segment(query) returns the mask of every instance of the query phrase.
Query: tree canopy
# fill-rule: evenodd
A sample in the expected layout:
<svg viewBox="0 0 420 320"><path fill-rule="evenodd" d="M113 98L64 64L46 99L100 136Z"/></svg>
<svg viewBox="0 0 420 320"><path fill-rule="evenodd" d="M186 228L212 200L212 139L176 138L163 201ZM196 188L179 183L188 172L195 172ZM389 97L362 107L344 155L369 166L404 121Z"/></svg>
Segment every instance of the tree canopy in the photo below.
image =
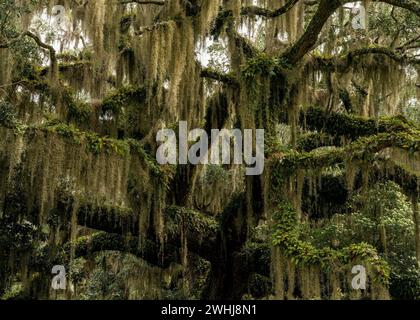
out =
<svg viewBox="0 0 420 320"><path fill-rule="evenodd" d="M175 298L200 299L420 299L420 232L419 228L420 124L420 6L419 0L368 0L357 2L337 0L165 0L149 1L117 0L1 0L0 7L0 296L4 299L22 298L113 299ZM262 176L246 176L244 165L158 165L156 134L162 128L177 128L180 121L187 121L190 129L265 129L265 170ZM57 293L51 286L51 267L62 264L67 270L68 289ZM366 290L352 289L352 267L359 265L366 267L368 280Z"/></svg>

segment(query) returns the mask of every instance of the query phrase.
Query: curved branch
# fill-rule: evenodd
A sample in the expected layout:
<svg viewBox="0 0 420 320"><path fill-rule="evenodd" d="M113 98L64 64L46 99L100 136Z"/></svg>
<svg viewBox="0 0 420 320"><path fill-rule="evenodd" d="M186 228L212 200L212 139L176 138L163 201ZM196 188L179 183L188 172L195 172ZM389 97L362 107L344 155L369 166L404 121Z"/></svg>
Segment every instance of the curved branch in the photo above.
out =
<svg viewBox="0 0 420 320"><path fill-rule="evenodd" d="M312 50L318 39L320 33L331 15L342 5L351 2L347 0L321 0L318 6L318 8L315 14L311 20L306 30L299 40L288 50L284 53L282 57L288 60L291 64L295 64L301 60L308 52ZM414 1L410 0L375 0L373 1L387 3L391 5L406 9L412 12L418 16L420 16L420 5Z"/></svg>
<svg viewBox="0 0 420 320"><path fill-rule="evenodd" d="M185 231L189 250L209 261L214 258L216 248L215 246L218 229L218 224L214 219L207 217L200 213L180 207L167 207L166 212L167 219L165 220L167 236L166 243L176 247L180 246L181 242L181 233L179 229L183 224L188 230ZM121 208L117 207L111 208L101 208L87 203L80 206L77 211L77 221L79 225L113 234L139 236L140 234L139 225L139 216L131 212L121 212ZM71 205L67 211L68 218L72 215L72 210ZM148 235L140 235L146 237Z"/></svg>
<svg viewBox="0 0 420 320"><path fill-rule="evenodd" d="M420 148L420 137L404 133L394 133L390 134L384 133L361 138L345 147L339 148L334 148L323 150L315 150L311 152L304 152L302 153L292 152L286 155L273 155L272 162L274 170L278 170L286 176L289 176L299 169L316 169L323 168L350 161L372 162L376 153L391 147L396 147L405 150L410 153L418 152Z"/></svg>
<svg viewBox="0 0 420 320"><path fill-rule="evenodd" d="M409 65L420 65L420 59L412 57L402 54L387 47L369 47L367 48L355 49L340 57L324 58L315 56L306 64L311 66L312 69L322 70L332 72L338 72L342 73L347 71L349 67L351 67L355 61L354 59L358 57L371 54L382 55L386 56L395 61L402 64Z"/></svg>
<svg viewBox="0 0 420 320"><path fill-rule="evenodd" d="M16 37L12 40L9 42L0 44L0 49L4 49L8 48L22 38L26 36L34 40L38 46L49 51L50 55L51 63L52 65L56 65L57 58L56 57L56 51L53 46L47 44L43 42L42 41L38 36L33 33L29 31L25 31L25 32Z"/></svg>
<svg viewBox="0 0 420 320"><path fill-rule="evenodd" d="M88 256L94 253L104 251L118 251L132 254L148 262L148 263L162 267L168 267L172 262L181 263L181 258L178 249L168 245L162 257L159 257L161 251L159 247L156 243L146 240L142 245L137 237L130 237L103 232L99 232L92 235L79 238L73 243L67 243L64 248L66 253L69 253L73 246L74 247L75 258Z"/></svg>
<svg viewBox="0 0 420 320"><path fill-rule="evenodd" d="M291 64L295 64L301 60L313 47L316 43L319 35L330 16L339 8L341 4L341 0L321 0L321 1L315 14L311 20L307 28L299 40L281 56L285 59Z"/></svg>
<svg viewBox="0 0 420 320"><path fill-rule="evenodd" d="M56 51L53 46L47 44L43 42L42 41L38 36L29 31L23 32L23 36L26 36L31 38L35 41L38 46L49 51L50 58L51 72L52 78L53 80L57 78L58 69L57 68L57 64Z"/></svg>
<svg viewBox="0 0 420 320"><path fill-rule="evenodd" d="M252 16L256 15L261 16L268 18L274 18L284 14L291 10L299 0L289 0L287 3L278 9L274 10L270 10L262 7L254 6L244 7L241 12L242 15L248 15Z"/></svg>
<svg viewBox="0 0 420 320"><path fill-rule="evenodd" d="M29 31L27 31L23 33L23 36L27 36L31 38L36 42L39 47L49 50L51 60L56 60L55 53L56 55L56 51L53 47L53 46L47 44L41 41L41 39L36 35Z"/></svg>

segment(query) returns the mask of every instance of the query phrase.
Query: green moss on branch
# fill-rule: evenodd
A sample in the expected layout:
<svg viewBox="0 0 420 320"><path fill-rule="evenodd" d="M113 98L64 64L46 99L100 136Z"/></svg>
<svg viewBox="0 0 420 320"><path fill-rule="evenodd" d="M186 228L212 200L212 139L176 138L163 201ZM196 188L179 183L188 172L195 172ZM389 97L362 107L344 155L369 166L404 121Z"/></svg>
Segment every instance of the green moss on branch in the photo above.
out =
<svg viewBox="0 0 420 320"><path fill-rule="evenodd" d="M166 215L167 219L166 224L167 231L171 234L177 234L180 227L184 227L187 232L203 238L211 237L215 236L218 229L218 224L216 220L199 212L184 207L173 206L166 208Z"/></svg>
<svg viewBox="0 0 420 320"><path fill-rule="evenodd" d="M299 169L315 169L328 167L337 164L356 161L361 162L368 163L374 160L376 153L384 149L391 147L397 147L404 150L411 154L420 151L420 136L414 136L401 132L392 134L384 133L367 137L363 137L345 147L337 148L334 147L330 148L319 149L309 152L300 152L292 151L285 155L273 155L270 162L274 172L278 171L285 176L290 176Z"/></svg>
<svg viewBox="0 0 420 320"><path fill-rule="evenodd" d="M354 139L359 137L388 132L404 132L416 135L420 135L420 130L412 123L402 116L390 117L384 117L377 119L368 118L352 115L337 113L327 113L322 108L316 107L311 107L301 113L301 124L306 126L308 129L322 131L333 136L342 136Z"/></svg>
<svg viewBox="0 0 420 320"><path fill-rule="evenodd" d="M108 111L114 112L112 113L117 114L121 111L121 108L125 107L130 101L134 101L138 103L144 101L146 95L146 91L144 87L139 87L128 85L130 86L125 86L115 91L110 94L103 100L102 107L102 112L105 113Z"/></svg>

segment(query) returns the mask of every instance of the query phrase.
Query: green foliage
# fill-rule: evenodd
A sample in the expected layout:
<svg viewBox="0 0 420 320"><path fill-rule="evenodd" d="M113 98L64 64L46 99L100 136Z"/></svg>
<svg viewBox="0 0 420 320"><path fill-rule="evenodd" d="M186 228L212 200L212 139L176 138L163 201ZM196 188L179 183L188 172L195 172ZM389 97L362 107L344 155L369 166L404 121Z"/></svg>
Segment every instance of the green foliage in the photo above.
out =
<svg viewBox="0 0 420 320"><path fill-rule="evenodd" d="M40 128L43 130L56 133L72 142L80 145L85 144L88 151L98 154L101 152L114 152L121 156L125 155L130 151L130 147L127 141L98 136L96 133L90 132L86 132L82 131L74 126L61 123L52 125L48 124Z"/></svg>
<svg viewBox="0 0 420 320"><path fill-rule="evenodd" d="M131 52L133 51L132 44L131 44L129 36L126 35L122 35L120 39L119 38L118 49L121 52Z"/></svg>
<svg viewBox="0 0 420 320"><path fill-rule="evenodd" d="M295 211L291 204L287 202L283 202L278 205L277 210L273 212L274 227L273 238L273 244L282 247L286 255L297 265L319 265L322 269L326 270L343 267L357 260L362 260L369 264L372 268L375 274L374 281L378 281L387 284L390 274L388 263L379 257L374 247L366 243L353 243L339 250L328 247L318 248L309 242L300 239L298 224Z"/></svg>
<svg viewBox="0 0 420 320"><path fill-rule="evenodd" d="M171 206L166 209L165 213L166 219L166 227L169 234L179 234L180 228L184 228L185 232L192 232L195 234L200 234L204 236L206 235L213 234L217 231L218 227L217 221L210 217L204 215L196 211L183 207Z"/></svg>
<svg viewBox="0 0 420 320"><path fill-rule="evenodd" d="M273 154L283 153L287 153L291 148L290 142L291 140L291 127L288 125L280 124L275 126L273 130L266 130L265 137L265 152L266 158Z"/></svg>
<svg viewBox="0 0 420 320"><path fill-rule="evenodd" d="M338 113L333 113L327 114L322 108L316 107L311 107L306 110L304 114L305 124L308 129L322 131L333 136L343 136L354 140L360 137L372 135L379 133L404 132L414 135L420 136L420 133L416 126L401 115L393 117L383 117L376 120L353 115Z"/></svg>
<svg viewBox="0 0 420 320"><path fill-rule="evenodd" d="M93 111L91 105L85 102L74 102L76 103L70 105L69 108L70 116L75 119L77 123L85 123L89 120L91 115Z"/></svg>
<svg viewBox="0 0 420 320"><path fill-rule="evenodd" d="M254 57L248 60L245 66L243 66L242 73L243 77L248 80L253 80L257 75L274 76L280 71L280 60L275 57L271 57L264 53L261 53Z"/></svg>
<svg viewBox="0 0 420 320"><path fill-rule="evenodd" d="M288 203L280 203L274 214L273 239L266 225L252 228L253 217L248 217L243 227L253 229L251 235L240 254L259 257L248 281L253 297L263 297L270 289L270 279L266 277L271 255L271 244L281 246L289 258L297 265L320 265L324 270L344 268L355 261L367 261L381 282L391 281L391 291L395 297L416 298L419 292L419 273L414 256L414 229L407 201L392 184L383 184L355 197L349 207L350 215L338 215L320 227L297 221L295 209ZM102 214L111 221L114 216L133 216L144 203L143 194L168 188L175 167L158 165L152 152L153 147L133 139L114 139L80 128L97 128L96 122L104 119L111 132L118 131L118 136L135 136L127 131L139 131L136 136L148 137L148 124L142 123L142 107L146 97L146 88L130 85L112 91L103 101L101 118L97 120L92 105L76 98L75 93L43 79L49 68L36 66L45 64L46 50L37 46L33 39L18 36L22 32L21 19L35 7L44 8L48 1L0 0L0 44L10 43L11 57L4 64L14 72L8 81L19 81L30 92L41 93L40 108L47 104L44 97L51 98L49 108L64 103L68 109L67 118L63 120L61 110L45 124L23 126L17 118L17 110L31 120L40 118L35 110L26 110L13 104L20 99L19 89L10 94L11 103L0 101L0 124L27 132L25 143L31 143L32 132L48 137L51 142L66 140L81 147L77 151L122 156L138 156L147 169L145 174L130 173L129 190L144 188L133 208L107 205L106 200L101 208L94 207L87 196L79 199L79 210L87 215ZM419 129L403 117L383 118L376 120L342 114L327 114L320 109L312 108L307 111L306 129L317 131L298 138L298 150L303 152L289 151L292 147L280 141L278 131L266 138L268 154L277 152L270 172L274 188L299 171L307 169L315 171L323 167L343 168L347 162L370 163L381 149L396 146L413 153L419 151ZM295 92L286 76L295 81L299 73L286 60L257 51L245 37L236 36L233 28L229 33L232 56L240 51L250 58L241 69L231 73L242 72L241 84L228 73L231 67L223 44L215 43L209 49L212 58L209 63L209 71L213 77L221 79L233 105L246 101L235 116L242 123L255 122L267 127L274 126L263 118L272 118L270 104L277 108L301 93L300 88ZM169 96L187 104L181 113L188 116L191 106L199 107L198 100L188 99L190 86L179 85L177 79L183 71L193 74L197 66L193 58L185 63L185 54L195 46L179 46L179 32L161 27L136 38L128 32L133 24L138 24L130 6L117 10L120 20L106 21L104 29L92 30L103 21L92 9L98 9L89 2L89 10L79 18L89 20L82 23L83 33L88 33L89 46L99 50L94 55L94 79L124 78L125 62L132 66L135 54L147 52L147 48L141 48L136 39L149 39L160 51L172 47L158 31L173 32L174 52L182 55L162 61L162 66L174 62L173 68L157 68L172 80ZM70 276L75 285L84 287L83 299L127 299L131 275L146 267L134 269L133 256L103 252L92 257L89 251L111 248L139 253L138 239L112 234L99 233L76 240L76 254L89 254L91 260L79 259L72 260ZM25 176L39 171L37 164L29 162L24 175L11 178L19 187L7 195L0 217L0 290L3 290L3 271L9 263L9 251L31 253L36 245L40 252L39 239L68 223L60 219L59 208L49 211L48 225L34 226L35 217L26 217L25 213L36 209L26 207L32 202L49 202L53 190L36 176ZM394 49L418 34L419 18L406 10L396 9L391 12L380 5L370 16L370 28L363 33L363 42L375 39L379 30L387 36L394 38L396 29L399 37L393 45ZM165 237L182 232L199 237L217 233L219 224L212 218L188 208L173 206L165 209ZM69 53L57 57L62 76L71 75L74 83L82 79L71 72L85 72L85 62L91 62L92 54L85 56ZM338 52L346 52L352 37L331 38L347 30L339 28L335 14L330 20L330 34L326 33L326 52L332 41ZM192 38L198 39L200 35L187 28L196 19L177 12L174 18L169 5L155 20L159 26L159 19L168 15ZM243 193L224 210L224 221L236 221L239 209L242 217L249 206L252 196L244 201ZM230 8L221 11L213 26L212 34L217 37L227 24L231 28L236 21ZM209 166L204 177L205 183L223 182L231 178L224 166ZM256 23L259 49L273 52L275 48L263 48L268 36L265 32L266 24ZM382 246L381 230L386 230L387 250L379 251L391 266L391 271L375 249ZM3 297L12 298L20 295L23 287L20 283L10 287ZM129 59L115 59L112 40L116 48L132 52ZM43 185L41 196L35 192L27 195L28 181ZM51 30L41 29L42 38L52 44L57 37ZM199 5L192 1L186 10L187 15L199 15ZM210 269L209 262L199 260L197 268L204 275ZM419 120L416 106L404 110L410 119ZM313 89L317 90L326 77L314 74ZM154 69L146 66L143 74L133 77L141 81ZM221 234L223 242L231 244L238 239L231 239L228 232ZM341 148L324 147L329 144L340 146L349 139L356 142ZM181 290L169 290L168 297L182 297ZM189 269L182 272L183 276L195 277L189 260ZM96 99L103 88L101 83L92 90ZM369 94L376 100L376 88L369 85ZM358 81L364 77L355 67L354 79ZM350 104L353 100L341 92L341 100ZM146 214L150 218L157 210L148 207ZM200 82L192 88L205 94ZM167 197L168 203L174 203L174 195L170 192ZM23 148L22 159L32 154ZM64 230L59 230L59 238L67 238ZM205 276L199 280L201 288L206 284ZM151 207L160 207L160 196ZM338 139L326 142L326 134ZM246 118L248 109L257 115ZM343 83L337 74L333 82ZM166 93L159 99L149 101L165 101ZM169 278L179 277L179 273L172 273ZM227 89L232 84L236 84L235 90ZM311 17L311 13L306 15L306 24ZM107 43L102 49L97 42ZM262 190L254 187L254 195ZM390 40L377 38L378 43ZM149 86L157 88L160 84L154 83ZM298 21L286 21L289 26ZM51 253L45 250L43 258ZM175 283L170 279L167 287ZM170 118L180 116L170 113ZM119 36L113 37L114 29ZM370 59L379 62L388 60ZM163 105L156 106L165 111ZM147 230L153 234L158 230Z"/></svg>
<svg viewBox="0 0 420 320"><path fill-rule="evenodd" d="M174 174L174 166L162 166L158 164L155 157L150 154L145 148L145 145L139 141L134 139L115 139L104 136L100 136L96 133L88 131L83 131L72 124L67 124L63 123L58 119L54 117L50 118L50 120L44 124L40 125L28 126L23 127L15 123L14 128L24 132L31 132L39 130L54 133L61 137L66 139L72 143L85 147L87 151L91 152L97 155L103 152L109 154L114 153L122 157L127 156L130 152L140 158L156 179L157 177L166 187L170 177Z"/></svg>
<svg viewBox="0 0 420 320"><path fill-rule="evenodd" d="M371 10L368 15L369 21L369 32L374 35L381 34L391 37L395 37L395 30L399 30L399 36L402 42L404 42L418 35L418 27L420 22L420 18L411 12L397 7L393 11L391 7L379 8L379 7L375 10ZM404 29L399 27L404 24Z"/></svg>
<svg viewBox="0 0 420 320"><path fill-rule="evenodd" d="M18 282L20 283L14 283L11 288L6 291L0 298L0 300L13 300L18 299L23 296L24 292L24 289L22 283Z"/></svg>
<svg viewBox="0 0 420 320"><path fill-rule="evenodd" d="M420 300L420 271L417 266L417 262L416 257L407 255L401 255L393 254L388 256L391 266L390 288L390 292L391 296L395 299L412 300Z"/></svg>
<svg viewBox="0 0 420 320"><path fill-rule="evenodd" d="M89 103L81 101L75 100L74 93L68 88L63 89L63 99L67 105L70 119L75 121L78 124L87 123L91 116L93 112L92 107Z"/></svg>
<svg viewBox="0 0 420 320"><path fill-rule="evenodd" d="M223 166L219 165L207 165L205 175L203 179L203 183L210 184L217 182L226 181L230 176L230 175L229 171L224 168Z"/></svg>
<svg viewBox="0 0 420 320"><path fill-rule="evenodd" d="M156 179L155 181L156 185L162 186L165 189L169 188L169 184L171 180L175 173L176 166L172 165L165 165L163 166L158 163L155 156L152 155L145 145L144 145L137 140L132 139L128 139L127 141L130 147L132 153L138 155L150 172L152 177Z"/></svg>
<svg viewBox="0 0 420 320"><path fill-rule="evenodd" d="M126 297L125 282L125 278L126 274L123 270L113 271L112 267L107 260L107 253L103 252L95 257L96 267L93 271L87 282L85 291L82 296L82 299L91 300L121 300Z"/></svg>
<svg viewBox="0 0 420 320"><path fill-rule="evenodd" d="M379 248L383 247L381 240L381 229L385 236L386 248L385 256L391 267L390 292L395 299L418 299L420 291L420 270L418 267L415 254L415 246L414 237L415 233L412 208L410 201L401 193L400 187L393 182L388 182L378 184L371 188L366 195L359 195L354 198L351 204L353 209L357 211L352 216L352 230L350 234L353 239L365 241Z"/></svg>
<svg viewBox="0 0 420 320"><path fill-rule="evenodd" d="M144 101L146 92L144 87L137 87L130 85L121 88L107 96L103 101L102 110L103 113L111 112L114 114L119 114L122 108L127 106L130 101L140 102Z"/></svg>
<svg viewBox="0 0 420 320"><path fill-rule="evenodd" d="M0 101L0 124L5 126L8 127L12 126L16 124L16 111L14 107L11 103L2 101Z"/></svg>
<svg viewBox="0 0 420 320"><path fill-rule="evenodd" d="M138 299L186 299L186 294L182 284L184 280L181 276L181 268L177 265L173 265L169 270L162 270L149 265L142 260L132 255L114 251L104 251L95 254L89 264L92 266L90 268L84 259L80 259L75 267L77 275L84 275L77 284L77 291L81 300L109 300ZM198 273L199 276L205 276L209 267L207 263L198 261L198 266L190 266L191 270ZM192 294L200 294L201 279L194 279L198 281L194 285Z"/></svg>
<svg viewBox="0 0 420 320"><path fill-rule="evenodd" d="M211 262L208 261L198 256L198 261L194 263L194 266L190 266L192 270L196 275L193 280L195 282L193 286L190 290L190 295L191 293L192 297L187 299L201 299L204 291L207 289L208 283L208 278L211 271Z"/></svg>
<svg viewBox="0 0 420 320"><path fill-rule="evenodd" d="M322 147L334 145L328 135L327 135L323 133L314 132L310 133L304 134L300 136L299 137L297 141L297 150L307 152L309 152L315 149Z"/></svg>
<svg viewBox="0 0 420 320"><path fill-rule="evenodd" d="M390 267L390 291L392 296L397 299L415 299L420 287L420 275L415 255L414 230L411 204L401 192L400 187L393 182L389 181L384 183L379 183L368 190L367 194L356 194L348 204L350 215L337 215L330 220L323 221L322 225L315 227L305 224L299 227L300 238L310 242L317 247L333 246L341 250L355 242L366 243L375 248L380 248L381 257L386 260ZM386 253L384 246L383 241L386 241ZM380 239L384 234L387 239Z"/></svg>
<svg viewBox="0 0 420 320"><path fill-rule="evenodd" d="M0 44L9 43L9 48L13 53L13 62L14 76L18 77L24 70L28 63L36 62L40 64L41 63L40 52L39 48L33 40L26 37L19 37L20 33L22 32L19 21L22 16L31 12L33 12L34 8L43 0L18 1L10 0L2 0L0 3Z"/></svg>
<svg viewBox="0 0 420 320"><path fill-rule="evenodd" d="M22 252L26 251L32 248L34 244L36 238L37 230L36 226L32 223L26 220L19 221L15 221L8 219L2 219L0 226L0 255L6 251L10 250Z"/></svg>
<svg viewBox="0 0 420 320"><path fill-rule="evenodd" d="M264 241L257 241L259 240L251 241L252 240L247 241L245 245L242 249L240 253L250 264L252 266L252 270L256 273L266 275L270 274L270 270L271 258L272 249L270 245L270 238Z"/></svg>
<svg viewBox="0 0 420 320"><path fill-rule="evenodd" d="M85 256L90 250L96 252L107 250L111 248L116 249L120 248L121 249L125 248L130 249L131 242L128 238L125 244L121 236L115 234L111 234L104 232L98 232L89 236L79 237L72 245L75 249L76 256ZM71 248L70 246L65 247L66 252L70 252Z"/></svg>

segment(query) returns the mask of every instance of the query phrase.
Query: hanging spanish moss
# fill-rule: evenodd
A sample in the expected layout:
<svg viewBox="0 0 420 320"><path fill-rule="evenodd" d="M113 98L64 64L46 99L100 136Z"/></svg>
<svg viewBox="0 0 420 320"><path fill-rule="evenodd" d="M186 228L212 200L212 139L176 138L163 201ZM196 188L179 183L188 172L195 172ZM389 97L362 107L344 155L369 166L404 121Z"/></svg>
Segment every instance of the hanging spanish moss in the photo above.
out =
<svg viewBox="0 0 420 320"><path fill-rule="evenodd" d="M0 228L0 299L259 299L302 300L419 299L419 277L420 128L419 9L417 3L401 4L397 1L362 1L356 4L345 4L341 1L259 0L167 0L163 1L85 0L1 1L0 6ZM187 121L188 131L201 127L210 139L215 130L240 130L243 139L229 141L230 160L236 155L235 143L245 143L245 130L252 130L254 140L245 148L255 156L260 149L264 156L264 172L258 176L247 175L255 163L215 163L185 164L180 161L181 121ZM173 130L177 144L176 164L160 164L156 157L160 144L156 137L162 129ZM67 287L61 291L51 285L51 268L62 265L67 272ZM217 145L208 139L209 150L200 150L201 159L217 153ZM264 129L264 144L255 142L256 129ZM187 141L188 148L194 145L198 141ZM365 272L365 279L353 271ZM366 22L359 14L366 12Z"/></svg>

